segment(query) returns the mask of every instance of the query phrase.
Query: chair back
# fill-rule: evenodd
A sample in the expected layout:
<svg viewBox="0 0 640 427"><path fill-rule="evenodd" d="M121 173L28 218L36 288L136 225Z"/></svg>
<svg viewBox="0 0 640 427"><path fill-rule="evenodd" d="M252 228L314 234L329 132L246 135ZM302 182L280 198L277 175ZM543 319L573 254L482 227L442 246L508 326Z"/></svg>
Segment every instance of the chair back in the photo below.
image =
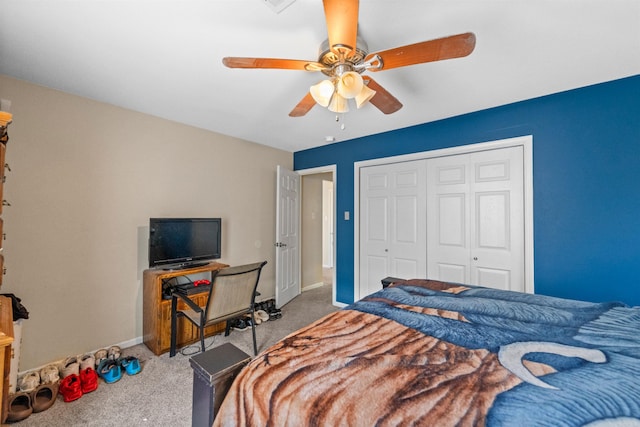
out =
<svg viewBox="0 0 640 427"><path fill-rule="evenodd" d="M208 323L214 320L222 320L236 316L248 312L252 309L254 302L256 289L258 284L262 268L268 262L261 262L225 268L217 272L213 280L205 312L205 321Z"/></svg>

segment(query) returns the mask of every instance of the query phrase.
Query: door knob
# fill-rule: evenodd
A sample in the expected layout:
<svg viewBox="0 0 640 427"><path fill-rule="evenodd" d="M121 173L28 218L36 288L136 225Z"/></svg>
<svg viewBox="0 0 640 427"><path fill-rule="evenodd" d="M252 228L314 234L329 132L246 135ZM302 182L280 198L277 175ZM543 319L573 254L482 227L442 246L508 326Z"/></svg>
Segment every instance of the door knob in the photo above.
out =
<svg viewBox="0 0 640 427"><path fill-rule="evenodd" d="M476 261L479 259L477 257L473 257L473 260Z"/></svg>

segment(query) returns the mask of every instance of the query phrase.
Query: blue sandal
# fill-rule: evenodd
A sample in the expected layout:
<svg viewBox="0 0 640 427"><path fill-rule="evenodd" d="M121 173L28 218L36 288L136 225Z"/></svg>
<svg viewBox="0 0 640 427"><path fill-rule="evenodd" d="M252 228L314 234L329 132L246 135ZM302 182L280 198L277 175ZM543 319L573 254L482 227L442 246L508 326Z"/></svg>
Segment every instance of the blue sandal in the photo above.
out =
<svg viewBox="0 0 640 427"><path fill-rule="evenodd" d="M127 356L119 359L118 361L119 365L123 368L128 375L133 375L138 374L141 370L140 362L138 358L133 356Z"/></svg>
<svg viewBox="0 0 640 427"><path fill-rule="evenodd" d="M97 372L103 379L106 383L113 383L117 381L122 378L122 373L121 366L119 365L117 360L106 359L99 363Z"/></svg>

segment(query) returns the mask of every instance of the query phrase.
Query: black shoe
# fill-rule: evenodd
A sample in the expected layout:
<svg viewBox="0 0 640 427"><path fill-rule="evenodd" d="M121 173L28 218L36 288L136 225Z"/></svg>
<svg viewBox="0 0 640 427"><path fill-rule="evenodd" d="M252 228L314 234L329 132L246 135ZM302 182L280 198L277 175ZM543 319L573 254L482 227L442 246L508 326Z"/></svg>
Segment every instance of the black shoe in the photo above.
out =
<svg viewBox="0 0 640 427"><path fill-rule="evenodd" d="M282 317L282 312L281 310L274 307L268 310L268 312L270 320L274 320L279 319Z"/></svg>
<svg viewBox="0 0 640 427"><path fill-rule="evenodd" d="M236 319L233 327L237 330L242 331L247 330L250 325L243 319Z"/></svg>

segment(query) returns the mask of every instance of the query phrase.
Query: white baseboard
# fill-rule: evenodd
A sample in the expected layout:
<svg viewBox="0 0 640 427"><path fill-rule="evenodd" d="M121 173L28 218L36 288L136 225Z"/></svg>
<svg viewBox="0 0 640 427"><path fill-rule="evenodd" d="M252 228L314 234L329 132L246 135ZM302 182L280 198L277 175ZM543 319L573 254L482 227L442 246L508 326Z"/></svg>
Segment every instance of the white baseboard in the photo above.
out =
<svg viewBox="0 0 640 427"><path fill-rule="evenodd" d="M141 336L120 343L116 345L123 349L126 348L134 346L143 343L143 337Z"/></svg>
<svg viewBox="0 0 640 427"><path fill-rule="evenodd" d="M319 282L309 285L305 286L301 288L301 292L303 292L311 290L319 287L324 286L324 282Z"/></svg>

